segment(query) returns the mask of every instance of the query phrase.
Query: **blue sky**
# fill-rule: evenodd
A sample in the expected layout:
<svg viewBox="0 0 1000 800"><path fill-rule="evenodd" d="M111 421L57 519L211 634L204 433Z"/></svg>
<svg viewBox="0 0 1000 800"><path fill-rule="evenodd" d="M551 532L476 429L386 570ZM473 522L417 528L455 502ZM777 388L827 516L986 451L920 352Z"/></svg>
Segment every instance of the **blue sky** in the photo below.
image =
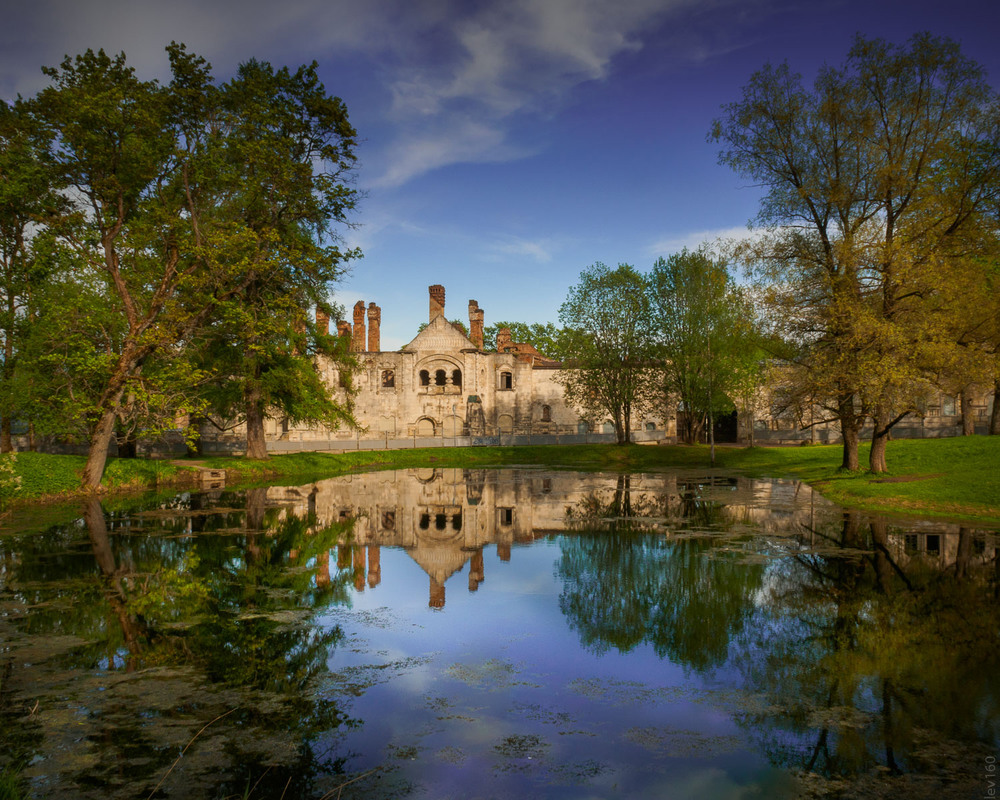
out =
<svg viewBox="0 0 1000 800"><path fill-rule="evenodd" d="M250 57L293 66L317 60L328 91L344 99L361 140L357 186L366 194L346 239L365 251L335 296L348 309L360 298L382 306L382 348L394 350L410 340L427 314L427 285L445 284L448 318L466 318L469 298L478 300L487 320L556 321L560 304L583 269L597 261L648 269L657 257L720 235L739 235L756 212L759 191L716 163L717 149L705 137L722 104L735 100L752 73L765 63L786 61L809 80L822 63L841 64L856 32L900 43L921 30L957 39L966 53L986 68L994 87L1000 86L1000 2L996 0L811 0L511 0L507 2L456 0L86 0L36 0L32 3L6 3L0 33L0 96L31 95L45 84L39 68L91 47L125 52L142 77L166 78L165 45L175 39L211 61L220 81Z"/></svg>

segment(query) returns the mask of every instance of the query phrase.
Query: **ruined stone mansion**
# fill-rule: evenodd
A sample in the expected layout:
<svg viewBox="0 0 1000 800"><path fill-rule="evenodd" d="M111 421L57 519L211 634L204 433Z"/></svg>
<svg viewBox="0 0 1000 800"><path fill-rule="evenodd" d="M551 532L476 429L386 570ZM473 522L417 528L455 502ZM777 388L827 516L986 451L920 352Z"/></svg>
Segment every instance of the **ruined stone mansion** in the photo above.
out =
<svg viewBox="0 0 1000 800"><path fill-rule="evenodd" d="M381 307L358 301L353 310L353 323L338 320L336 333L348 340L359 367L349 376L341 376L335 363L322 359L317 365L330 392L342 403L348 402L347 384L354 384L354 414L359 427L293 426L287 420L268 419L265 432L270 451L370 449L487 444L547 444L615 441L611 419L588 419L566 402L558 375L563 365L543 355L530 344L513 342L509 329L500 329L494 350L484 343L484 311L474 299L468 302L468 334L445 317L445 288L430 285L428 323L410 343L395 351L383 351L380 345ZM760 387L760 401L752 416L733 415L729 441L749 442L749 425L758 443L837 442L841 438L836 421L809 426L811 410L794 412L782 405L775 387ZM961 432L956 398L939 393L929 399L924 414L910 416L893 431L900 437L954 436ZM638 442L677 442L677 412L676 407L661 415L651 414L633 419L632 439ZM245 431L240 426L224 432L208 424L201 429L204 452L241 452L245 447ZM977 429L984 433L992 397L980 392L975 399ZM329 331L330 319L317 313L317 325Z"/></svg>
<svg viewBox="0 0 1000 800"><path fill-rule="evenodd" d="M380 447L510 443L545 443L615 441L611 420L586 420L563 400L563 387L555 380L561 364L540 354L532 345L513 342L507 328L498 333L495 352L484 349L484 312L475 300L468 301L469 335L445 318L445 287L430 285L428 325L410 342L397 351L382 351L380 344L381 307L358 301L353 310L353 323L337 321L337 334L347 338L360 368L349 377L356 392L353 399L358 428L295 427L277 418L266 421L267 446L271 451L365 449ZM652 441L674 436L673 421L651 416L634 421L633 439ZM205 451L239 450L246 434L239 428L223 433L207 427L202 431ZM318 366L329 389L342 403L347 401L346 383L333 362L321 361ZM321 328L329 326L329 320L320 314L316 319Z"/></svg>

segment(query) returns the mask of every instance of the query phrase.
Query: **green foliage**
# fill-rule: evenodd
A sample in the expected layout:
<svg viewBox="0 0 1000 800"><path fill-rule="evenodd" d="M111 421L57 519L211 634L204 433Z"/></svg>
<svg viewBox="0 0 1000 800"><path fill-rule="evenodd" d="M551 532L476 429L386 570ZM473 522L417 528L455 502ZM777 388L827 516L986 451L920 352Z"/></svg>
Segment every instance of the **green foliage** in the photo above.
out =
<svg viewBox="0 0 1000 800"><path fill-rule="evenodd" d="M657 260L649 277L650 300L664 390L671 403L679 401L683 410L683 437L689 443L697 441L700 429L711 416L731 412L737 398L746 406L745 397L756 389L762 370L763 355L755 323L755 311L745 293L734 283L724 262L713 259L705 248L692 252L686 250Z"/></svg>
<svg viewBox="0 0 1000 800"><path fill-rule="evenodd" d="M793 344L795 370L789 374L807 402L819 402L840 419L844 440L844 467L857 468L856 433L867 415L876 422L870 463L875 471L885 471L884 447L889 429L903 412L916 407L927 374L929 350L940 365L941 346L961 347L955 339L944 341L938 313L941 292L951 279L952 259L992 248L997 177L1000 172L1000 129L995 125L996 93L987 85L981 68L963 56L955 42L919 33L904 47L858 36L843 67L823 67L809 91L787 65L764 67L752 76L740 100L725 106L722 118L714 123L710 138L721 143L720 162L767 188L757 219L769 232L744 251L765 288L775 333Z"/></svg>
<svg viewBox="0 0 1000 800"><path fill-rule="evenodd" d="M237 394L260 422L271 407L293 420L350 421L349 406L331 400L313 364L318 353L351 367L333 340L303 324L303 310L315 305L330 311L329 288L358 251L339 249L337 229L357 200L348 181L356 138L341 99L327 95L313 64L293 71L257 61L244 63L230 82L217 87L206 60L170 44L171 82L140 81L124 56L89 50L44 71L51 84L28 102L3 107L0 122L3 157L20 159L17 171L0 166L0 271L7 303L0 302L0 333L6 330L5 372L0 378L0 416L5 434L12 418L32 424L36 430L86 438L92 444L82 483L92 488L99 484L112 435L125 443L177 427L179 417L201 415L211 399L228 413L227 396ZM24 187L31 184L34 195L27 203Z"/></svg>
<svg viewBox="0 0 1000 800"><path fill-rule="evenodd" d="M584 416L593 419L608 417L613 421L619 445L630 441L632 417L651 407L655 396L653 362L655 356L646 280L632 266L623 264L612 270L603 264L597 263L581 273L579 283L570 289L566 300L560 308L560 320L565 330L563 352L567 368L556 377L564 386L566 401L581 410Z"/></svg>

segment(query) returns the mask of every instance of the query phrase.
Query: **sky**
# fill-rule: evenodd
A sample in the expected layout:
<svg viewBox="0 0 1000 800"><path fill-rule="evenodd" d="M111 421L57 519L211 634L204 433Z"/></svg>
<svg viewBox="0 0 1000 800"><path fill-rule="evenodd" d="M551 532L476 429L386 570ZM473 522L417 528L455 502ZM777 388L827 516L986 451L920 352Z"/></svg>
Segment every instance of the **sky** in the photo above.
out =
<svg viewBox="0 0 1000 800"><path fill-rule="evenodd" d="M315 60L327 91L343 99L360 138L355 184L364 196L343 239L365 253L335 290L335 300L349 310L359 298L382 307L382 350L398 349L411 339L428 314L428 285L445 285L447 317L467 321L468 300L477 299L489 325L499 321L557 322L559 308L582 271L596 262L648 270L657 258L720 236L744 236L762 193L717 162L718 146L706 140L712 122L763 64L786 62L809 83L822 64L841 65L856 34L902 43L921 30L949 37L984 68L993 87L1000 89L1000 0L375 0L0 0L0 97L31 96L47 84L41 68L91 48L124 53L141 78L168 79L166 46L174 39L210 61L220 83L231 77L239 63L254 58L294 68Z"/></svg>

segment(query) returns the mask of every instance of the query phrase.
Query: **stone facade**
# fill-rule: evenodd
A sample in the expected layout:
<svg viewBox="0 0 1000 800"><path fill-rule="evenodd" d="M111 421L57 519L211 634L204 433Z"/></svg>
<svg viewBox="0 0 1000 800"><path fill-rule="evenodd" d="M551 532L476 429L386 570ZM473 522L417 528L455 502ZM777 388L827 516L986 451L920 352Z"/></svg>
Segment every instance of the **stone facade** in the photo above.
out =
<svg viewBox="0 0 1000 800"><path fill-rule="evenodd" d="M507 436L543 436L581 437L614 433L609 421L588 422L564 401L562 386L556 379L561 364L541 355L531 345L513 342L506 328L498 335L497 352L483 351L484 312L475 300L468 301L470 337L445 317L445 287L429 286L429 323L413 340L396 352L379 350L380 307L360 301L353 308L353 324L337 321L337 334L348 338L361 368L353 375L355 416L360 429L293 427L279 420L267 420L266 437L280 451L282 443L312 443L312 449L338 449L335 442L347 440L452 439L463 437L478 440ZM673 425L653 416L636 419L634 426L639 439L653 440L674 439ZM224 437L206 427L204 434L207 449L237 449L242 433L238 428ZM348 402L336 364L323 360L319 365L324 380L339 401ZM367 342L365 335L366 316L368 325Z"/></svg>

